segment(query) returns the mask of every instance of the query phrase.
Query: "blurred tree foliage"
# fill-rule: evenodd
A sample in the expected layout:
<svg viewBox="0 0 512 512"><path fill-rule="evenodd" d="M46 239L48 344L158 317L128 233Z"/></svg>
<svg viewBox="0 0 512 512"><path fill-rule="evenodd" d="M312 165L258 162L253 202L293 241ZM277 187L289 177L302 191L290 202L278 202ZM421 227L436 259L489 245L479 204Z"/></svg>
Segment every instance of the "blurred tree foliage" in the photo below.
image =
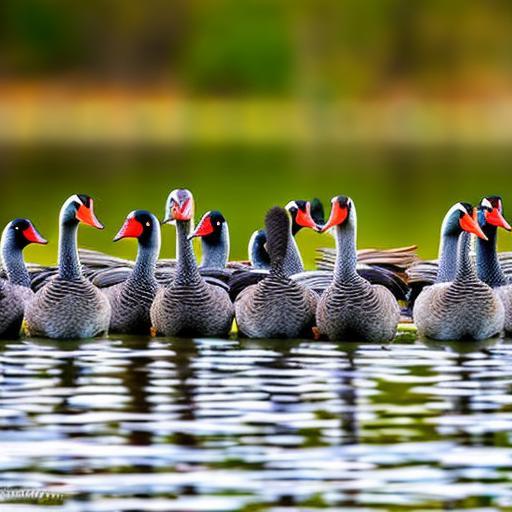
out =
<svg viewBox="0 0 512 512"><path fill-rule="evenodd" d="M320 97L369 95L412 89L421 93L446 94L477 93L509 87L512 71L512 2L504 0L173 0L1 0L0 5L0 79L47 78L57 79L75 77L80 80L121 82L125 84L171 83L179 90L197 94L256 95L311 95Z"/></svg>

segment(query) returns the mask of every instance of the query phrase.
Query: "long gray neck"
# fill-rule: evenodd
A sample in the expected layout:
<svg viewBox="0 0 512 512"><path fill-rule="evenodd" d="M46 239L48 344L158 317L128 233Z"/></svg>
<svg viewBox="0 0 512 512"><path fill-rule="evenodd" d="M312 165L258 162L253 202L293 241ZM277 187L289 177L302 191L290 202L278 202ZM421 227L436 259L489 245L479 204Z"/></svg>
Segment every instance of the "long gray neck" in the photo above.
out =
<svg viewBox="0 0 512 512"><path fill-rule="evenodd" d="M77 241L78 221L74 220L62 222L61 221L59 239L59 257L58 261L59 267L59 276L64 279L78 279L82 277L82 273L77 250Z"/></svg>
<svg viewBox="0 0 512 512"><path fill-rule="evenodd" d="M471 234L465 231L463 231L459 236L457 255L457 268L454 281L464 281L476 279L476 275L475 268L471 259L470 252Z"/></svg>
<svg viewBox="0 0 512 512"><path fill-rule="evenodd" d="M439 252L439 262L436 283L449 282L455 278L457 266L457 248L459 237L461 235L452 235L442 234Z"/></svg>
<svg viewBox="0 0 512 512"><path fill-rule="evenodd" d="M201 279L197 265L195 256L191 240L188 239L191 229L191 221L176 221L176 240L177 262L175 283L184 285L193 283Z"/></svg>
<svg viewBox="0 0 512 512"><path fill-rule="evenodd" d="M480 238L477 239L476 248L476 262L478 278L490 286L495 287L501 286L507 284L507 279L500 265L496 249L497 233L497 227L486 223L482 228L488 239L487 241Z"/></svg>
<svg viewBox="0 0 512 512"><path fill-rule="evenodd" d="M23 259L22 249L19 248L14 242L14 240L2 240L2 259L8 279L12 284L26 287L30 287L31 281L30 276Z"/></svg>
<svg viewBox="0 0 512 512"><path fill-rule="evenodd" d="M151 240L147 243L139 243L137 256L133 270L131 274L131 279L142 281L154 280L155 276L156 264L159 256L160 248L160 238L159 234L153 236Z"/></svg>
<svg viewBox="0 0 512 512"><path fill-rule="evenodd" d="M337 253L334 272L334 280L340 282L344 281L357 275L356 267L357 263L356 238L357 236L357 218L354 205L352 204L348 218L344 223L336 226L336 243Z"/></svg>
<svg viewBox="0 0 512 512"><path fill-rule="evenodd" d="M202 254L201 267L206 268L224 269L227 263L229 256L229 233L227 224L225 222L222 226L219 238L212 242L206 236L201 239Z"/></svg>
<svg viewBox="0 0 512 512"><path fill-rule="evenodd" d="M287 249L283 263L283 269L287 277L288 276L304 271L303 261L302 260L299 249L290 229L288 242Z"/></svg>

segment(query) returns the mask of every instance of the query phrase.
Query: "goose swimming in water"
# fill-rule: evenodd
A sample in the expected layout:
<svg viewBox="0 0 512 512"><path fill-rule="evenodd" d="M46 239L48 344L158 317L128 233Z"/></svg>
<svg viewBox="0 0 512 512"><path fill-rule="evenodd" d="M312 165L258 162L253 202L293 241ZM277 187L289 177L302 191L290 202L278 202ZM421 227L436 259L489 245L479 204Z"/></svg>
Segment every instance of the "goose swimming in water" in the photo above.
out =
<svg viewBox="0 0 512 512"><path fill-rule="evenodd" d="M413 310L413 317L417 327L419 335L438 340L462 340L466 339L481 340L491 337L500 333L504 324L504 309L501 301L490 287L479 279L469 253L471 232L484 239L485 235L476 221L468 212L469 205L462 203L459 209L459 225L463 228L458 237L457 253L455 275L451 282L442 280L448 278L441 268L438 274L439 282L424 288L417 298Z"/></svg>
<svg viewBox="0 0 512 512"><path fill-rule="evenodd" d="M39 233L29 219L15 219L7 224L2 234L0 244L3 266L6 273L6 279L0 279L0 338L14 338L19 335L24 313L25 305L33 296L31 288L31 279L23 258L23 249L31 243L46 244L47 242Z"/></svg>
<svg viewBox="0 0 512 512"><path fill-rule="evenodd" d="M207 283L199 272L192 245L191 236L194 206L193 195L187 189L178 189L171 192L166 203L166 214L164 223L174 222L176 226L177 264L174 278L169 284L158 291L150 311L152 324L158 333L168 336L226 336L230 331L234 314L233 306L226 291L221 288Z"/></svg>
<svg viewBox="0 0 512 512"><path fill-rule="evenodd" d="M77 250L77 231L80 222L102 230L103 226L97 219L93 210L93 199L86 195L76 194L67 199L60 211L60 222L58 275L52 278L38 291L27 305L25 315L28 333L33 336L39 336L57 339L71 339L92 337L108 332L111 310L108 300L99 289L83 276Z"/></svg>
<svg viewBox="0 0 512 512"><path fill-rule="evenodd" d="M512 285L510 279L503 270L498 257L497 248L497 229L500 227L508 231L512 229L503 216L503 205L501 197L497 196L489 196L483 198L479 204L478 209L478 222L488 240L478 238L476 245L476 257L477 275L482 281L492 287L503 303L505 312L504 329L507 334L512 333Z"/></svg>
<svg viewBox="0 0 512 512"><path fill-rule="evenodd" d="M160 224L157 218L149 212L144 210L135 210L128 215L123 225L113 240L117 241L126 238L136 238L138 242L138 250L136 262L127 279L120 283L103 289L102 290L109 300L112 311L109 330L114 333L141 334L149 335L151 326L150 309L158 289L158 285L155 275L156 262L160 251Z"/></svg>
<svg viewBox="0 0 512 512"><path fill-rule="evenodd" d="M372 284L358 274L357 267L356 235L357 221L355 205L351 199L345 196L337 196L332 199L332 207L329 219L322 229L324 232L332 228L336 229L336 244L337 256L334 272L333 281L320 298L316 313L318 331L332 340L363 340L373 342L381 342L393 340L400 317L400 308L393 294L384 286Z"/></svg>
<svg viewBox="0 0 512 512"><path fill-rule="evenodd" d="M290 217L286 209L275 207L266 214L265 224L268 240L267 244L271 263L270 273L257 284L245 288L235 301L236 318L239 330L243 335L253 338L295 338L307 334L308 329L313 328L317 299L317 295L312 291L289 279L286 261L292 237Z"/></svg>

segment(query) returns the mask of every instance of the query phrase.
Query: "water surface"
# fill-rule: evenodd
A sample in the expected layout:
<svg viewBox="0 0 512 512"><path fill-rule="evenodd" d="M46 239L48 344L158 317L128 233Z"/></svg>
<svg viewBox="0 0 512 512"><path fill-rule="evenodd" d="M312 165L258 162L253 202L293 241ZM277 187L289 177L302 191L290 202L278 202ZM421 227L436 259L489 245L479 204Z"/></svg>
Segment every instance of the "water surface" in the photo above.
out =
<svg viewBox="0 0 512 512"><path fill-rule="evenodd" d="M304 341L269 341L114 337L66 343L32 339L0 343L0 486L46 489L66 493L65 505L44 510L87 511L183 510L202 511L314 510L321 508L352 510L506 509L512 507L512 339L496 340L483 344L427 344L400 338L388 346ZM43 510L33 505L4 505L4 510Z"/></svg>

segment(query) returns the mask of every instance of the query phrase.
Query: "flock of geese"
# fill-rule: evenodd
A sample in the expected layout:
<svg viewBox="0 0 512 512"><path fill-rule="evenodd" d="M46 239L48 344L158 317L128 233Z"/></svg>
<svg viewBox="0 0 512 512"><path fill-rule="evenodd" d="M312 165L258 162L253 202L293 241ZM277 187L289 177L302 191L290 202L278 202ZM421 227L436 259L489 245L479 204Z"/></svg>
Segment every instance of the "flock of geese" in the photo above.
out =
<svg viewBox="0 0 512 512"><path fill-rule="evenodd" d="M194 198L188 189L175 189L167 197L163 223L176 225L176 260L160 260L161 223L153 213L142 210L131 211L113 241L129 237L138 239L138 251L135 263L94 251L78 250L77 235L79 223L103 229L93 210L93 198L79 193L65 200L60 212L58 266L25 265L22 250L30 243L47 244L29 219L15 219L4 228L0 244L3 268L0 280L0 337L12 338L24 333L30 336L64 339L86 338L111 333L175 336L228 336L235 318L240 336L259 338L325 337L331 340L383 342L394 339L400 321L412 316L419 335L438 340L479 340L512 331L512 271L505 256L496 253L497 228L512 229L503 216L502 199L497 196L484 197L476 207L458 202L449 209L442 223L438 261L422 261L417 258L414 246L384 251L356 249L357 216L354 201L343 195L332 198L329 218L325 221L321 201L292 201L284 207L273 207L265 214L265 228L254 233L249 244L249 262L229 262L229 234L227 221L219 211L206 212L194 228ZM305 271L295 236L302 227L321 233L331 231L336 239L336 249L322 249L317 270ZM202 259L198 266L192 241L194 237L201 237ZM476 240L476 258L472 255L471 244L473 236Z"/></svg>

